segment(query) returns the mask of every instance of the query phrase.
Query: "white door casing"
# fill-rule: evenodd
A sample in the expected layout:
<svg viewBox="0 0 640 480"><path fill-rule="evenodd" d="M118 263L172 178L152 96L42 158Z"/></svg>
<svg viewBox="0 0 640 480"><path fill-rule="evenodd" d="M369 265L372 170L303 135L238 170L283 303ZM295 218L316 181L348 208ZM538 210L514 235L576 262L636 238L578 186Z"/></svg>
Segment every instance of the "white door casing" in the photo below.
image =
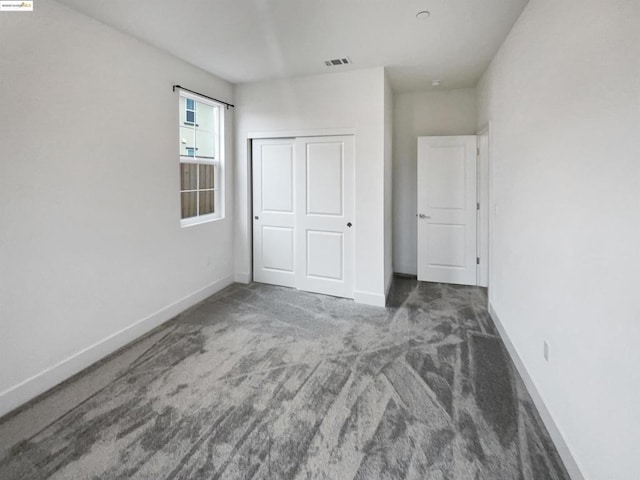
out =
<svg viewBox="0 0 640 480"><path fill-rule="evenodd" d="M478 233L477 238L478 245L477 249L480 260L478 267L478 276L477 286L488 287L490 257L489 252L489 163L489 125L488 125L477 134L478 157L477 166L478 170L477 174L478 180L478 200L479 204L477 229Z"/></svg>
<svg viewBox="0 0 640 480"><path fill-rule="evenodd" d="M354 214L354 136L330 136L324 137L302 137L294 139L269 139L253 140L253 199L254 281L292 287L302 290L344 297L353 298L354 278L354 239L355 235Z"/></svg>
<svg viewBox="0 0 640 480"><path fill-rule="evenodd" d="M418 253L418 280L468 285L477 285L477 195L476 136L449 136L445 137L418 137Z"/></svg>

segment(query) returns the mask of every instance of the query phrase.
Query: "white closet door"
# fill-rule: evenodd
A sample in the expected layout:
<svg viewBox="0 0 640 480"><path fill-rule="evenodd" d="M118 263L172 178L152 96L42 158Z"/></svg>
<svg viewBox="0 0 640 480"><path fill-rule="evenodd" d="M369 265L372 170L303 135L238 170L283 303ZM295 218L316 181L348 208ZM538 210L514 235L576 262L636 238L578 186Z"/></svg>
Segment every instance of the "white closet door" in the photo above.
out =
<svg viewBox="0 0 640 480"><path fill-rule="evenodd" d="M254 140L252 144L253 174L253 225L254 281L259 282L292 287L296 287L296 163L294 155L294 139L269 139L267 140Z"/></svg>
<svg viewBox="0 0 640 480"><path fill-rule="evenodd" d="M476 165L476 136L452 136L448 137L418 137L418 280L469 285L476 285L477 227L476 190L477 186Z"/></svg>
<svg viewBox="0 0 640 480"><path fill-rule="evenodd" d="M297 254L297 276L296 285L298 289L348 298L353 298L354 272L354 242L356 223L354 217L355 189L354 136L336 136L334 137L319 137L297 138L295 145L296 164Z"/></svg>
<svg viewBox="0 0 640 480"><path fill-rule="evenodd" d="M302 290L344 297L353 298L354 272L354 239L356 226L354 219L354 168L354 138L350 136L310 137L291 139L254 140L252 149L253 167L253 227L254 281L297 288Z"/></svg>

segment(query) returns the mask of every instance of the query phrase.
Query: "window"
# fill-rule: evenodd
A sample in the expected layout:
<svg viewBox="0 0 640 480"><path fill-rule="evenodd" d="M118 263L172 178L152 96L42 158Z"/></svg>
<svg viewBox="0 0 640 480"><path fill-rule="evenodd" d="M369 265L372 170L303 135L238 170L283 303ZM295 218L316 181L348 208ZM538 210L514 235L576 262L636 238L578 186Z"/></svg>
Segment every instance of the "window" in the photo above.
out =
<svg viewBox="0 0 640 480"><path fill-rule="evenodd" d="M222 129L224 112L221 104L184 92L180 92L180 121L179 125L180 163L181 226L190 225L222 217L221 187L222 179Z"/></svg>
<svg viewBox="0 0 640 480"><path fill-rule="evenodd" d="M195 100L186 97L185 102L186 100L185 120L185 124L187 124L191 125L195 124Z"/></svg>

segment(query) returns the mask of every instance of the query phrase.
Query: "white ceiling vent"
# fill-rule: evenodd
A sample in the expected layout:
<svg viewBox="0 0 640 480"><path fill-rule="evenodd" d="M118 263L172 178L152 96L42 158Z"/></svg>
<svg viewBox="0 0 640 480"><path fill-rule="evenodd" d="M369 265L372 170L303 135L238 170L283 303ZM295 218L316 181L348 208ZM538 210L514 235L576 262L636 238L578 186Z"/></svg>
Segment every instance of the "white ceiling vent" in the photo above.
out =
<svg viewBox="0 0 640 480"><path fill-rule="evenodd" d="M326 66L330 67L335 66L350 64L351 62L349 58L347 57L337 59L327 60L324 62Z"/></svg>

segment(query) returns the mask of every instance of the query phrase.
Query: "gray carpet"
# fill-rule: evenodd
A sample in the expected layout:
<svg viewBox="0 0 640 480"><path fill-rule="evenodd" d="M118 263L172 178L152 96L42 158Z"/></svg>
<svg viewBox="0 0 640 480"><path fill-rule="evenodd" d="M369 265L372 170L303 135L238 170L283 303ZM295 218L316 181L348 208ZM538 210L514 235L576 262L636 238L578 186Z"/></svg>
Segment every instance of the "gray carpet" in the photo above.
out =
<svg viewBox="0 0 640 480"><path fill-rule="evenodd" d="M545 429L487 314L485 290L395 278L387 309L368 307L346 300L259 284L230 286L149 335L0 422L0 479L309 479L560 480L569 478Z"/></svg>

